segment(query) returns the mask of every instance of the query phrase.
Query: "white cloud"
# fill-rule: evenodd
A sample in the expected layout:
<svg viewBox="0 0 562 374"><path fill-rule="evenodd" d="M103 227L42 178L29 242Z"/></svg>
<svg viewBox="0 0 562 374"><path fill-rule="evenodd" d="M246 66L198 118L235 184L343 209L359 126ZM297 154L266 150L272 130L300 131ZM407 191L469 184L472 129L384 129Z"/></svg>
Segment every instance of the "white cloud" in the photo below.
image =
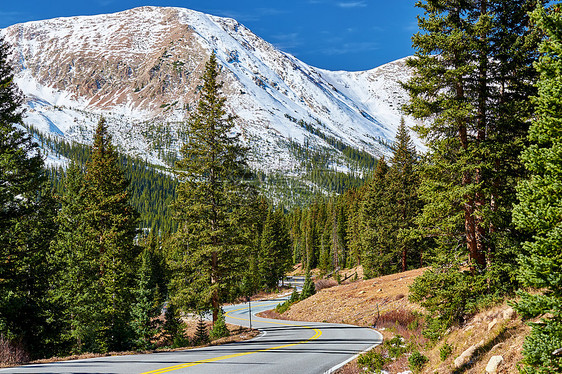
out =
<svg viewBox="0 0 562 374"><path fill-rule="evenodd" d="M367 2L365 1L353 1L351 2L341 2L337 3L338 6L342 8L354 8L367 7Z"/></svg>

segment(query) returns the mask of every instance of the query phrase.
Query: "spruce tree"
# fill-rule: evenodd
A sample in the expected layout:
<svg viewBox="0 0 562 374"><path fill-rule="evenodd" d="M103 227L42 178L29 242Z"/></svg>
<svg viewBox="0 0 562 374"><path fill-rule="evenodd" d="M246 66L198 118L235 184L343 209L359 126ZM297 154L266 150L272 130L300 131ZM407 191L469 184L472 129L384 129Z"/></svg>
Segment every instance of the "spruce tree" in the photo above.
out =
<svg viewBox="0 0 562 374"><path fill-rule="evenodd" d="M188 139L181 149L182 159L177 162L175 171L180 183L177 189L177 197L173 205L179 228L175 236L170 258L170 266L173 271L172 282L173 298L179 307L196 311L213 310L213 321L217 320L220 304L235 297L235 288L239 283L247 249L249 244L243 229L248 223L256 193L248 181L248 173L246 157L247 149L240 144L238 135L234 134L234 117L226 113L225 107L226 99L221 93L222 84L219 80L219 67L214 52L206 65L200 99L196 110L190 117L188 123Z"/></svg>
<svg viewBox="0 0 562 374"><path fill-rule="evenodd" d="M540 48L541 56L537 66L540 76L538 84L538 96L536 100L536 117L530 129L529 138L532 144L522 153L525 165L531 174L530 178L520 183L518 187L519 204L515 208L513 214L515 223L521 228L532 232L534 238L524 244L525 253L520 258L521 265L519 278L523 286L542 290L538 293L520 292L521 300L517 303L516 310L525 318L542 317L540 322L531 324L532 330L525 340L523 350L524 355L522 373L547 373L562 372L562 357L552 355L553 351L562 347L562 264L562 237L561 233L562 209L562 61L562 13L559 5L554 5L548 12L539 6L533 14L533 20L545 36Z"/></svg>
<svg viewBox="0 0 562 374"><path fill-rule="evenodd" d="M417 55L407 62L414 70L414 76L406 85L412 100L406 107L407 113L426 121L416 129L428 146L428 160L423 169L421 196L426 204L418 221L426 236L434 237L441 250L436 256L449 264L467 262L473 275L485 275L492 290L506 286L513 287L506 280L513 268L513 252L517 250L518 234L509 220L509 212L515 198L514 186L522 174L522 166L518 158L527 130L531 109L527 102L533 92L532 83L536 77L531 67L536 55L536 39L528 27L529 20L526 12L536 1L506 1L485 0L472 2L460 1L429 0L417 3L426 13L419 20L420 32L412 38Z"/></svg>
<svg viewBox="0 0 562 374"><path fill-rule="evenodd" d="M131 322L135 339L135 347L141 349L150 349L154 346L153 341L160 329L160 321L155 317L159 316L163 307L167 294L164 262L159 250L159 239L154 234L153 229L148 236L142 243L143 250L140 256L140 261L136 285L134 292L135 301L131 308L132 321Z"/></svg>
<svg viewBox="0 0 562 374"><path fill-rule="evenodd" d="M422 245L410 237L409 232L415 225L415 219L421 211L422 204L418 194L419 184L418 159L417 153L403 118L402 119L396 135L391 163L386 179L387 183L386 187L388 200L391 212L389 224L392 226L391 233L394 243L394 251L398 258L399 264L398 268L402 271L406 271L409 263L413 263L415 267L420 266L421 261L411 261L415 254L417 259L420 255L416 249ZM393 251L391 246L388 250Z"/></svg>
<svg viewBox="0 0 562 374"><path fill-rule="evenodd" d="M62 199L62 207L58 219L60 224L57 241L54 245L61 268L56 280L58 286L53 291L53 297L68 308L66 313L71 345L75 351L89 351L104 352L110 350L122 350L128 348L132 341L130 306L133 301L133 291L135 284L136 261L139 251L135 244L137 212L129 205L128 183L121 169L117 153L113 147L103 117L99 122L95 134L91 161L87 163L85 173L76 164L69 169L66 180L67 190Z"/></svg>
<svg viewBox="0 0 562 374"><path fill-rule="evenodd" d="M259 270L261 278L265 286L271 289L278 287L278 283L290 268L292 263L290 240L283 213L280 209L274 210L270 207L264 225L261 240L259 263Z"/></svg>
<svg viewBox="0 0 562 374"><path fill-rule="evenodd" d="M392 240L391 224L390 220L393 207L391 206L390 199L386 188L387 182L388 166L383 156L379 161L372 178L366 186L359 212L359 219L360 225L359 238L362 250L361 257L361 262L363 266L365 277L372 277L392 273L397 271L397 265L395 261L394 251L390 248L395 244Z"/></svg>
<svg viewBox="0 0 562 374"><path fill-rule="evenodd" d="M14 77L10 61L11 51L9 46L0 36L0 334L9 340L21 342L34 358L46 353L44 342L48 328L46 319L51 308L47 305L45 297L48 286L47 276L52 272L49 253L49 243L56 229L54 225L55 206L52 202L49 191L45 188L46 176L41 155L38 146L23 128L23 95L14 82Z"/></svg>

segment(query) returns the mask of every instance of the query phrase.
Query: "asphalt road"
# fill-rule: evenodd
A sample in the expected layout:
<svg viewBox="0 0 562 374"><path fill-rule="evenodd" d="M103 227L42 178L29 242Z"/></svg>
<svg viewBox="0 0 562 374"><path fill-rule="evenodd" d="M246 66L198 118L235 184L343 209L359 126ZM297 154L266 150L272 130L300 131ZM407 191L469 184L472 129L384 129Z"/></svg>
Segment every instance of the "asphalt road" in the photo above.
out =
<svg viewBox="0 0 562 374"><path fill-rule="evenodd" d="M249 341L218 346L174 352L165 352L150 354L106 357L44 364L28 365L16 368L1 369L0 373L129 373L156 374L172 372L177 373L190 373L217 374L240 373L281 374L285 373L322 374L358 353L382 342L382 336L375 330L348 325L295 322L265 319L252 316L252 327L260 329L261 335ZM245 326L249 324L248 304L225 307L227 322ZM279 302L268 301L252 303L252 314L269 309Z"/></svg>

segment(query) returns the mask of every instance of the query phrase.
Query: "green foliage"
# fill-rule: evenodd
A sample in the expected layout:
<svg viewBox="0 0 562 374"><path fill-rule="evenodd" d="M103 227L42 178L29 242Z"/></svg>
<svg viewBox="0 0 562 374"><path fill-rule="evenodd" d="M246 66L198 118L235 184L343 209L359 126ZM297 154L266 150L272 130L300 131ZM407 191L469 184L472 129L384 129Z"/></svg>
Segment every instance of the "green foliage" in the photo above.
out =
<svg viewBox="0 0 562 374"><path fill-rule="evenodd" d="M278 283L291 268L292 262L291 243L283 212L281 209L274 210L270 208L262 230L260 247L258 259L258 266L260 279L260 283L271 289L276 288Z"/></svg>
<svg viewBox="0 0 562 374"><path fill-rule="evenodd" d="M415 373L420 373L423 367L429 360L428 358L419 352L420 351L415 350L408 358L409 368Z"/></svg>
<svg viewBox="0 0 562 374"><path fill-rule="evenodd" d="M383 342L383 347L387 350L389 358L394 359L398 358L408 351L408 347L406 346L403 338L399 335L395 335L394 337L390 339Z"/></svg>
<svg viewBox="0 0 562 374"><path fill-rule="evenodd" d="M1 36L0 39L0 336L10 341L9 345L18 346L27 351L32 358L37 358L51 351L59 348L56 338L58 327L55 322L50 323L54 309L47 297L49 286L49 277L54 267L48 248L56 230L55 220L56 208L49 190L45 188L46 177L42 158L38 146L28 134L21 130L23 114L22 106L24 98L15 83L11 65L11 49Z"/></svg>
<svg viewBox="0 0 562 374"><path fill-rule="evenodd" d="M562 358L552 356L552 352L562 346L562 255L562 238L560 224L562 217L561 203L562 199L562 135L561 131L562 111L562 84L560 80L562 43L562 17L559 3L546 10L538 6L532 16L538 30L545 34L540 48L541 56L536 68L541 75L537 85L539 94L535 101L537 114L530 129L529 138L532 144L527 147L522 157L531 175L529 179L520 183L518 187L519 204L514 208L513 214L514 220L518 227L530 231L533 235L533 239L524 243L524 253L519 257L520 269L519 279L524 286L542 290L541 294L520 292L521 299L516 305L517 311L525 318L542 317L540 323L531 323L532 329L530 335L526 337L523 350L524 359L521 371L525 373L550 373L562 371Z"/></svg>
<svg viewBox="0 0 562 374"><path fill-rule="evenodd" d="M177 181L164 170L143 160L123 154L119 154L119 162L123 169L126 179L130 181L129 188L129 202L140 214L138 225L143 228L155 228L158 233L168 233L176 231L177 225L172 221L169 206L175 197ZM46 137L31 126L27 131L39 140L44 147L57 155L63 156L83 167L91 160L90 147L76 143L69 143L57 137ZM64 194L64 179L66 171L62 168L49 168L47 172L50 184L55 189L55 194L60 196Z"/></svg>
<svg viewBox="0 0 562 374"><path fill-rule="evenodd" d="M219 69L216 57L213 53L206 65L200 99L196 110L191 116L188 124L189 136L181 149L182 159L177 162L175 172L179 181L176 198L173 204L174 218L178 223L178 230L173 237L169 248L168 261L172 273L171 282L172 300L184 310L204 311L212 309L215 323L221 303L234 299L240 290L239 286L244 275L243 271L251 242L246 229L250 227L257 194L249 180L246 158L247 149L240 145L239 135L233 135L235 117L226 114L225 107L226 100L221 93L222 83L218 82Z"/></svg>
<svg viewBox="0 0 562 374"><path fill-rule="evenodd" d="M467 316L477 311L481 296L487 289L486 278L482 276L473 276L467 272L461 272L457 267L443 270L430 269L416 279L410 288L409 300L421 304L427 311L430 317L426 319L425 336L434 341L438 340L451 325L463 323Z"/></svg>
<svg viewBox="0 0 562 374"><path fill-rule="evenodd" d="M58 215L59 228L57 239L53 244L56 259L60 266L59 272L54 275L52 297L64 307L64 319L69 333L68 338L74 352L106 352L110 350L123 350L131 347L132 341L130 306L134 299L136 261L139 251L135 243L137 214L128 202L128 183L123 174L103 118L99 123L95 135L91 161L87 163L85 173L75 164L68 169L66 180L66 194L61 198L62 207Z"/></svg>
<svg viewBox="0 0 562 374"><path fill-rule="evenodd" d="M209 334L207 329L207 325L204 319L203 313L202 312L199 316L199 320L198 320L196 332L192 342L193 345L203 345L208 343L209 341Z"/></svg>
<svg viewBox="0 0 562 374"><path fill-rule="evenodd" d="M292 293L291 294L290 298L287 300L292 303L299 301L300 297L298 293L296 288L294 288Z"/></svg>
<svg viewBox="0 0 562 374"><path fill-rule="evenodd" d="M432 238L435 244L428 256L434 260L435 270L414 285L414 299L420 300L432 310L434 338L450 323L461 322L480 300L511 292L517 287L515 256L526 233L517 230L511 221L511 209L516 199L515 185L526 174L520 158L533 112L529 99L535 92L533 84L536 79L533 63L536 59L538 37L529 27L529 17L527 13L536 1L519 0L515 1L453 2L442 0L423 0L416 3L425 13L418 21L420 32L412 37L417 54L406 63L414 69L414 75L404 86L410 93L410 102L405 108L407 113L425 121L415 129L426 142L428 151L421 169L420 195L425 205L416 220L418 226L411 235ZM468 267L472 275L459 273L461 264Z"/></svg>
<svg viewBox="0 0 562 374"><path fill-rule="evenodd" d="M132 319L131 324L135 338L133 343L137 349L150 349L154 347L153 341L155 337L160 330L160 322L156 317L160 315L166 295L166 285L164 261L158 247L158 239L151 233L142 244L144 248L140 256L140 266L137 275L137 285L134 291L135 302L131 307L131 311Z"/></svg>
<svg viewBox="0 0 562 374"><path fill-rule="evenodd" d="M186 334L185 329L185 325L181 318L178 309L173 303L169 302L168 303L165 310L165 318L162 330L163 335L166 340L166 345L170 346L174 348L185 347L189 345L189 340Z"/></svg>
<svg viewBox="0 0 562 374"><path fill-rule="evenodd" d="M210 331L209 336L211 340L219 339L220 338L230 336L230 332L227 328L223 310L222 311L222 307L219 312L218 317Z"/></svg>
<svg viewBox="0 0 562 374"><path fill-rule="evenodd" d="M362 367L365 368L371 372L376 373L381 373L385 365L391 361L391 359L385 356L381 353L374 350L370 351L360 355L357 360L358 364Z"/></svg>
<svg viewBox="0 0 562 374"><path fill-rule="evenodd" d="M441 361L445 361L452 353L453 349L453 346L446 342L440 347L439 352L439 353Z"/></svg>
<svg viewBox="0 0 562 374"><path fill-rule="evenodd" d="M316 293L315 286L314 282L311 276L310 272L307 272L304 283L303 288L300 295L300 300L303 300L315 294Z"/></svg>

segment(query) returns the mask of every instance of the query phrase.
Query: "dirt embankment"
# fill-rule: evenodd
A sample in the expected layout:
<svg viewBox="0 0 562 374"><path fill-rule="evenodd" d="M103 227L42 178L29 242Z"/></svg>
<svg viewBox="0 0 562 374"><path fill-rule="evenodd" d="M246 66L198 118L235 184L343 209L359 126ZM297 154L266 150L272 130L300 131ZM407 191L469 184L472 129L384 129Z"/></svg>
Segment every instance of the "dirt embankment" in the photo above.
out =
<svg viewBox="0 0 562 374"><path fill-rule="evenodd" d="M433 343L422 336L423 323L417 324L419 312L424 312L422 308L408 301L409 287L417 276L421 275L426 269L418 269L373 279L349 283L319 290L316 294L305 300L293 305L289 310L278 317L283 319L316 322L346 323L362 326L371 326L376 322L385 339L389 340L398 334L405 339L405 346L409 343L429 359L423 369L422 373L457 373L474 374L488 373L486 368L493 356L501 356L501 362L494 373L517 373L517 363L522 359L521 352L524 337L529 333L529 328L506 303L492 307L475 315L463 325L450 328L443 340ZM401 373L409 371L408 360L411 351L398 358L394 358L383 368L390 373ZM338 374L365 373L354 361L340 370ZM440 354L446 344L449 351L447 355ZM382 346L380 350L382 355L387 354Z"/></svg>

